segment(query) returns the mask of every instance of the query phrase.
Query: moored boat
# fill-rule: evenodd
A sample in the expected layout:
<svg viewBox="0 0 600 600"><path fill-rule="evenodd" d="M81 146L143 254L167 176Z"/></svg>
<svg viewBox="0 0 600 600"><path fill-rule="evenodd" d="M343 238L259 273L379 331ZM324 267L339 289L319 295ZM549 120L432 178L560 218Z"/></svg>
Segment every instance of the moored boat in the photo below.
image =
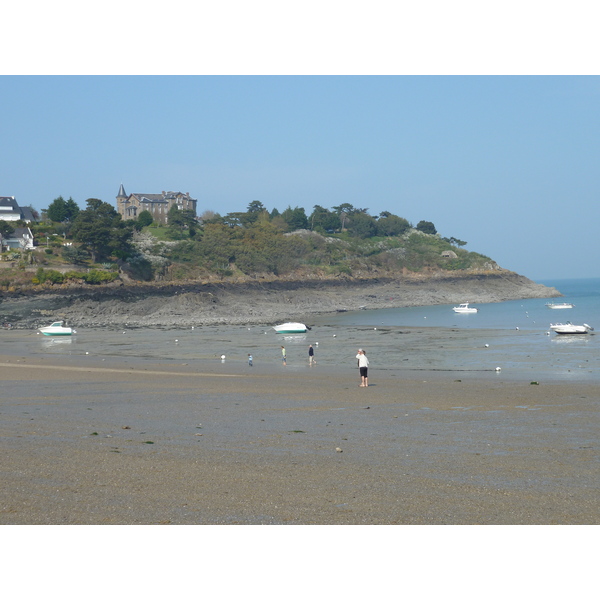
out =
<svg viewBox="0 0 600 600"><path fill-rule="evenodd" d="M42 327L38 329L43 335L48 336L69 336L73 334L71 333L76 333L75 330L70 327L68 327L64 321L57 321L48 326Z"/></svg>
<svg viewBox="0 0 600 600"><path fill-rule="evenodd" d="M573 308L575 305L571 303L546 303L546 307L552 309L566 309Z"/></svg>
<svg viewBox="0 0 600 600"><path fill-rule="evenodd" d="M464 303L463 303L456 307L453 307L453 311L457 313L477 313L478 309L473 307L469 307L469 303L468 302Z"/></svg>
<svg viewBox="0 0 600 600"><path fill-rule="evenodd" d="M296 322L287 322L273 327L276 333L281 334L296 334L305 333L309 327L302 323Z"/></svg>
<svg viewBox="0 0 600 600"><path fill-rule="evenodd" d="M565 324L561 323L551 324L550 327L551 330L558 334L586 334L590 331L595 329L589 325L585 323L582 325L575 325L567 321Z"/></svg>

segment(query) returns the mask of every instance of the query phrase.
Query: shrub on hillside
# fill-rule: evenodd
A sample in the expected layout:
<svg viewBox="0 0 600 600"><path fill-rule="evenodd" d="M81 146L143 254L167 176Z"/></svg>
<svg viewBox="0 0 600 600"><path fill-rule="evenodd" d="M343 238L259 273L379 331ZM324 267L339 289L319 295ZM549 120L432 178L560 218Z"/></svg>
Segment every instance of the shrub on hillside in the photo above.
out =
<svg viewBox="0 0 600 600"><path fill-rule="evenodd" d="M51 269L46 270L41 267L36 270L36 276L32 279L32 283L37 284L42 284L48 282L55 284L63 283L64 279L64 275L58 271Z"/></svg>

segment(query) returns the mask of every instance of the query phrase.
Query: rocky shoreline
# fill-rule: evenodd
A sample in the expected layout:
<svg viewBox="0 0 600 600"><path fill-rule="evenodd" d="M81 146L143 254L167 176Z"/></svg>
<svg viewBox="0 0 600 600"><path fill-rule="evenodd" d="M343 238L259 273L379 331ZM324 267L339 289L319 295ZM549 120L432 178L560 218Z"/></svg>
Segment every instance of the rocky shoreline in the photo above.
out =
<svg viewBox="0 0 600 600"><path fill-rule="evenodd" d="M309 322L313 315L346 311L469 302L485 303L519 299L556 297L562 295L558 290L539 284L511 271L495 271L487 273L416 275L395 278L278 280L235 283L125 284L99 287L90 286L62 289L51 288L0 294L0 321L21 329L35 328L57 319L66 319L75 326L96 327L180 327L196 325L215 325L272 324L280 321L297 320Z"/></svg>

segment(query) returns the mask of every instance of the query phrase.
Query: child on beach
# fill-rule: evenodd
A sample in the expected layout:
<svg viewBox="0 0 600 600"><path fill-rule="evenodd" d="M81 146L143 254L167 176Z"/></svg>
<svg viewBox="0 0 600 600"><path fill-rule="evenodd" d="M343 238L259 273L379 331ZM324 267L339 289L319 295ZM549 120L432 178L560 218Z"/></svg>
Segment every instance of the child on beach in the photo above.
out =
<svg viewBox="0 0 600 600"><path fill-rule="evenodd" d="M284 366L287 365L286 356L286 351L284 346L281 346L282 354L282 362Z"/></svg>

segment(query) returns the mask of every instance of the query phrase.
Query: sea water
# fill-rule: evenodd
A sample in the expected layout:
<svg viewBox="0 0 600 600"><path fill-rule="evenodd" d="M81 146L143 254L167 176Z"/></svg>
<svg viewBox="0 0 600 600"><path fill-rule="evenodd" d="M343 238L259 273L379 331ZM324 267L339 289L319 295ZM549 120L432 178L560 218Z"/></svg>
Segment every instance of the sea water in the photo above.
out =
<svg viewBox="0 0 600 600"><path fill-rule="evenodd" d="M337 314L326 319L329 324L371 326L441 327L467 329L492 329L505 330L518 328L535 331L546 331L551 323L570 321L575 324L587 323L600 329L600 278L594 279L551 280L538 282L550 287L554 287L563 294L563 298L531 299L479 304L471 302L470 306L478 309L478 313L455 313L452 309L456 304L357 311ZM573 309L548 309L546 303L574 303ZM468 303L469 298L463 300Z"/></svg>
<svg viewBox="0 0 600 600"><path fill-rule="evenodd" d="M132 368L141 365L158 364L200 371L217 369L227 373L277 374L284 371L317 369L331 372L356 370L356 354L359 347L365 349L370 362L370 379L375 380L378 370L399 376L487 377L493 379L544 381L550 380L600 382L600 279L541 281L563 293L563 298L518 300L487 304L474 304L480 311L472 314L454 314L450 305L360 311L319 315L306 322L312 327L305 335L277 335L269 325L233 326L225 325L162 329L132 328L117 329L99 328L80 328L75 336L63 338L44 337L36 331L0 331L0 351L21 356L69 355L76 364L87 360ZM549 329L550 323L568 321L578 324L587 323L599 331L583 335L558 335ZM574 309L547 309L546 302L564 302L575 303ZM308 344L315 348L316 367L309 367ZM280 345L286 345L287 365L282 366ZM253 367L248 366L248 353L253 355Z"/></svg>
<svg viewBox="0 0 600 600"><path fill-rule="evenodd" d="M318 318L318 324L327 321L327 327L371 329L375 332L404 330L412 332L420 331L421 335L412 337L405 345L403 363L404 368L419 362L421 370L476 372L494 371L499 374L509 373L516 378L600 381L600 338L597 332L581 335L560 335L550 331L550 324L569 321L575 324L586 323L600 330L600 277L591 279L547 280L538 282L555 288L564 295L560 298L533 299L477 304L471 304L479 312L466 314L454 313L452 304L388 309L354 311ZM546 303L574 303L571 309L549 309ZM419 356L417 360L410 359L413 353Z"/></svg>

